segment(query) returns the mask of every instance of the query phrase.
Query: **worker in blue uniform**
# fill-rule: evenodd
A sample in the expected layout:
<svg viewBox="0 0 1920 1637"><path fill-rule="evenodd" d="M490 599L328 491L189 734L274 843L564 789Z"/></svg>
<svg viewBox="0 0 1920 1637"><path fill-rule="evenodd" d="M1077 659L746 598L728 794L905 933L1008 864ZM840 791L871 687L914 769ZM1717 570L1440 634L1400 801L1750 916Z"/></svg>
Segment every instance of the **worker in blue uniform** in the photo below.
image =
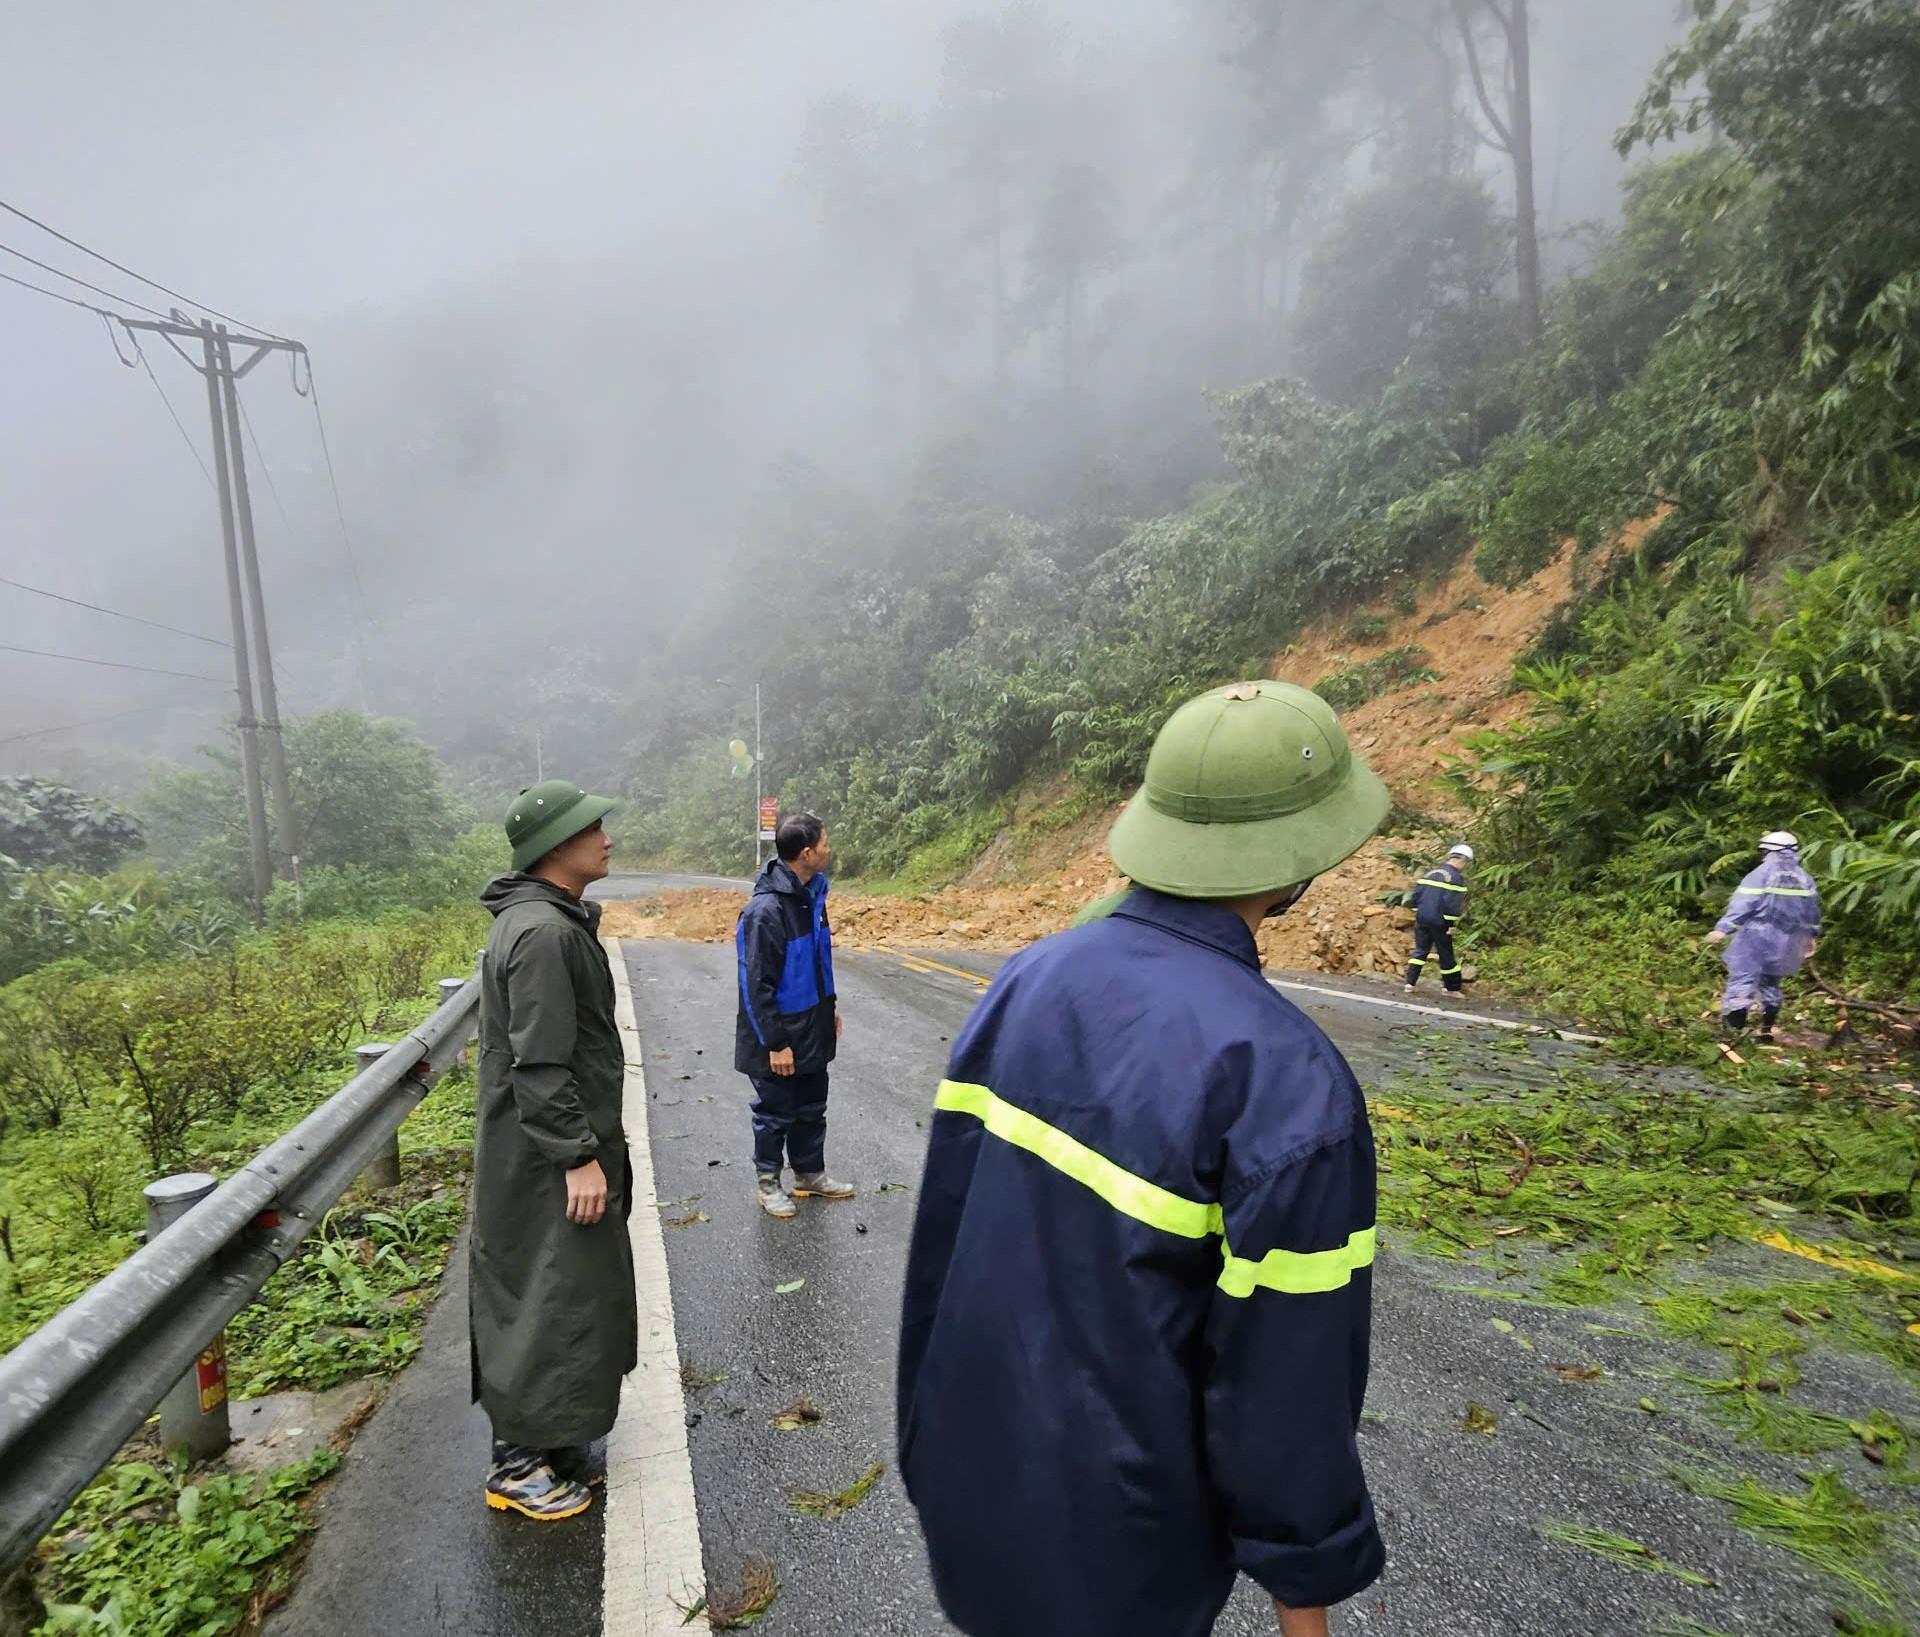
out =
<svg viewBox="0 0 1920 1637"><path fill-rule="evenodd" d="M1375 833L1389 799L1318 696L1285 684L1259 681L1213 690L1176 711L1154 743L1142 787L1110 834L1111 858L1134 887L1108 914L1031 947L1008 962L958 1038L937 1096L906 1281L897 1400L900 1468L926 1537L937 1594L955 1626L972 1637L1205 1637L1242 1572L1272 1595L1285 1637L1324 1635L1327 1609L1376 1580L1385 1556L1356 1441L1367 1377L1375 1211L1375 1154L1360 1086L1329 1038L1262 977L1255 930Z"/></svg>
<svg viewBox="0 0 1920 1637"><path fill-rule="evenodd" d="M1463 969L1452 938L1467 908L1466 871L1474 861L1473 848L1465 842L1454 845L1443 862L1422 873L1407 898L1415 913L1415 939L1404 988L1411 995L1426 965L1434 964L1441 979L1443 996L1459 1000L1464 994Z"/></svg>

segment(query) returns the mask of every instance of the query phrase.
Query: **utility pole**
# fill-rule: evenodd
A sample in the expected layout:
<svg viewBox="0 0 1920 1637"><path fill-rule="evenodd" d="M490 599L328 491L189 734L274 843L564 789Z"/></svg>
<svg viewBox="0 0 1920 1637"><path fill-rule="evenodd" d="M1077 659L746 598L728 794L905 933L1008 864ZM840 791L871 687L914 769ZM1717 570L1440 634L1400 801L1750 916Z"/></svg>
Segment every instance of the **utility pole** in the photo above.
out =
<svg viewBox="0 0 1920 1637"><path fill-rule="evenodd" d="M239 714L237 720L248 823L251 891L256 921L262 919L274 876L261 763L261 740L265 736L282 854L290 860L298 852L249 497L246 481L236 382L272 351L305 352L302 343L276 337L234 335L206 320L195 326L176 310L169 321L121 319L125 328L158 334L206 380L226 573ZM249 602L265 721L256 712L247 615ZM198 363L180 341L199 341L202 357ZM254 349L241 364L233 364L235 345Z"/></svg>
<svg viewBox="0 0 1920 1637"><path fill-rule="evenodd" d="M224 434L222 397L215 337L210 324L202 332L205 375L213 434L212 441L222 533L239 713L237 722L248 822L251 894L256 922L264 918L264 904L273 884L266 813L259 763L258 731L231 493L228 450Z"/></svg>
<svg viewBox="0 0 1920 1637"><path fill-rule="evenodd" d="M252 635L259 668L260 736L264 743L267 781L272 798L277 860L289 873L300 848L290 789L248 483L243 456L242 431L230 342L225 325L217 326L217 345L230 445L234 504L246 585Z"/></svg>
<svg viewBox="0 0 1920 1637"><path fill-rule="evenodd" d="M761 842L763 786L761 684L760 678L756 677L754 688L755 716L755 739L754 754L755 760L756 794L753 825L754 849L754 878L759 876L761 865Z"/></svg>

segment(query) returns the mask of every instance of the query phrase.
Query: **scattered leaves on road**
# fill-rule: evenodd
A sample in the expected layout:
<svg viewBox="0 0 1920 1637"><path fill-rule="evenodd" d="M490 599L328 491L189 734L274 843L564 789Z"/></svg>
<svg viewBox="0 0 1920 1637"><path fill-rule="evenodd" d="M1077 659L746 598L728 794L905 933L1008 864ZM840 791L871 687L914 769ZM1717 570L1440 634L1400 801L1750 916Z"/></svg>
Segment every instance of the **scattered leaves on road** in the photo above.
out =
<svg viewBox="0 0 1920 1637"><path fill-rule="evenodd" d="M802 1430L818 1423L823 1419L823 1412L807 1395L800 1395L774 1415L768 1425L775 1430L788 1431Z"/></svg>
<svg viewBox="0 0 1920 1637"><path fill-rule="evenodd" d="M874 1462L846 1488L834 1494L798 1488L789 1489L789 1502L793 1511L801 1515L826 1520L838 1518L855 1509L862 1503L885 1470L884 1463Z"/></svg>
<svg viewBox="0 0 1920 1637"><path fill-rule="evenodd" d="M676 1229L685 1229L711 1220L707 1213L696 1208L680 1216L663 1216L661 1220L664 1227Z"/></svg>
<svg viewBox="0 0 1920 1637"><path fill-rule="evenodd" d="M1572 1523L1549 1522L1539 1525L1540 1534L1551 1540L1584 1549L1623 1565L1666 1575L1695 1586L1710 1587L1716 1583L1709 1577L1666 1562L1645 1545L1629 1537Z"/></svg>
<svg viewBox="0 0 1920 1637"><path fill-rule="evenodd" d="M780 1590L778 1578L771 1561L763 1554L753 1553L743 1562L739 1584L729 1586L709 1581L704 1596L691 1605L674 1604L683 1609L682 1625L690 1625L703 1614L711 1630L742 1629L756 1624L771 1608Z"/></svg>
<svg viewBox="0 0 1920 1637"><path fill-rule="evenodd" d="M879 1184L875 1191L882 1194L894 1192L899 1192L903 1193L912 1191L908 1185L891 1181L887 1181Z"/></svg>
<svg viewBox="0 0 1920 1637"><path fill-rule="evenodd" d="M1488 1436L1495 1435L1498 1424L1498 1415L1476 1402L1470 1402L1465 1415L1459 1424L1461 1430Z"/></svg>
<svg viewBox="0 0 1920 1637"><path fill-rule="evenodd" d="M796 1293L803 1288L807 1280L803 1278L791 1281L775 1286L775 1293L783 1295Z"/></svg>
<svg viewBox="0 0 1920 1637"><path fill-rule="evenodd" d="M1550 1363L1548 1368L1565 1379L1577 1382L1586 1382L1602 1378L1606 1372L1602 1367L1591 1365L1580 1365L1568 1363Z"/></svg>
<svg viewBox="0 0 1920 1637"><path fill-rule="evenodd" d="M716 1385L728 1379L725 1372L709 1371L701 1367L691 1355L683 1355L680 1364L680 1380L684 1391L697 1392Z"/></svg>
<svg viewBox="0 0 1920 1637"><path fill-rule="evenodd" d="M1843 1581L1883 1608L1893 1608L1893 1594L1884 1576L1888 1518L1853 1492L1836 1472L1824 1471L1808 1474L1805 1492L1797 1494L1769 1490L1748 1474L1732 1478L1697 1472L1676 1472L1675 1478L1688 1492L1727 1503L1739 1528L1795 1554L1814 1567Z"/></svg>

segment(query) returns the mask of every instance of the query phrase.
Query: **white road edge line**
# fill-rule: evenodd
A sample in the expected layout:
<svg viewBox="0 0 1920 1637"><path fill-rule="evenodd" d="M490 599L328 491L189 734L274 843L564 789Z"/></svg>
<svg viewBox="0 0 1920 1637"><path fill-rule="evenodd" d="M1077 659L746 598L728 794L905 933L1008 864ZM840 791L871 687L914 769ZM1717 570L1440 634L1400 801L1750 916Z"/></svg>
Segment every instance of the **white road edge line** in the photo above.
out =
<svg viewBox="0 0 1920 1637"><path fill-rule="evenodd" d="M685 1611L703 1597L705 1583L668 1270L649 1141L646 1081L628 971L619 939L603 939L613 975L616 1017L626 1054L623 1119L630 1147L634 1196L629 1226L639 1311L638 1362L622 1386L620 1415L608 1442L604 1566L603 1637L684 1637L690 1626Z"/></svg>
<svg viewBox="0 0 1920 1637"><path fill-rule="evenodd" d="M1369 1006L1397 1009L1451 1021L1467 1022L1583 1044L1606 1045L1604 1037L1556 1029L1548 1026L1494 1017L1451 1009L1352 993L1347 991L1294 981L1269 977L1267 981L1276 989L1298 991Z"/></svg>

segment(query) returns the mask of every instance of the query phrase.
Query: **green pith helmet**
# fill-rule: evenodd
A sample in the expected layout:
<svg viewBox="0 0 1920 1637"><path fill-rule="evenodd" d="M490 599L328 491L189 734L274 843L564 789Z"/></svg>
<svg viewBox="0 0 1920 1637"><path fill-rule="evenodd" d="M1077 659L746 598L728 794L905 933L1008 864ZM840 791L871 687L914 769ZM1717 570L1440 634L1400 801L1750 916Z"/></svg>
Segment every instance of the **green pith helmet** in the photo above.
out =
<svg viewBox="0 0 1920 1637"><path fill-rule="evenodd" d="M521 792L509 803L505 820L506 835L512 849L511 868L523 872L549 852L605 816L617 803L613 799L589 795L567 780L547 780Z"/></svg>
<svg viewBox="0 0 1920 1637"><path fill-rule="evenodd" d="M1161 729L1150 752L1144 784L1116 822L1108 841L1115 867L1134 882L1182 898L1234 898L1277 890L1311 879L1351 855L1374 834L1386 816L1390 801L1384 784L1351 750L1333 709L1317 695L1291 684L1262 680L1217 688L1180 707Z"/></svg>

